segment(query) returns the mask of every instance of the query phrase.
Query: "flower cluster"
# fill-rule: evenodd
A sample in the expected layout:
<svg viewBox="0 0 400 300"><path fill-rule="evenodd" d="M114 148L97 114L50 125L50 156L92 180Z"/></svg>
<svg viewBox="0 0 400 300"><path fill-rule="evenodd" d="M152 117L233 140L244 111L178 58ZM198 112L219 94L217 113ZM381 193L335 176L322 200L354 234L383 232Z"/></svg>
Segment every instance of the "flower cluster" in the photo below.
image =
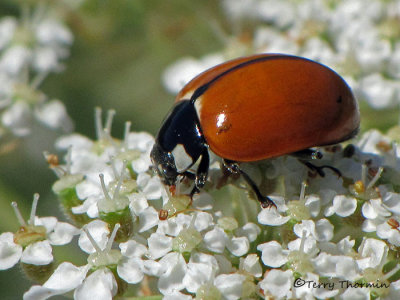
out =
<svg viewBox="0 0 400 300"><path fill-rule="evenodd" d="M198 60L191 58L183 58L167 69L163 77L164 85L173 93L177 93L191 78L210 67L234 57L266 52L273 53L285 53L302 56L318 61L332 68L344 77L353 89L358 99L366 101L374 108L398 107L400 100L400 20L400 6L398 1L394 0L385 1L377 0L316 1L304 0L296 1L290 0L222 0L222 6L234 28L240 30L240 24L255 23L250 32L248 26L244 26L243 32L234 32L234 36L228 36L223 39L224 47L220 52L207 55Z"/></svg>
<svg viewBox="0 0 400 300"><path fill-rule="evenodd" d="M73 37L68 28L63 25L62 16L57 13L57 4L43 3L34 7L27 3L22 6L22 12L19 18L8 16L0 19L0 138L10 136L22 137L28 135L31 131L33 119L37 120L50 128L68 131L72 130L72 122L66 112L64 104L56 99L50 99L37 88L49 73L61 71L63 67L61 61L68 56Z"/></svg>
<svg viewBox="0 0 400 300"><path fill-rule="evenodd" d="M24 299L41 299L74 291L75 299L89 299L95 295L101 299L110 299L117 295L149 295L161 293L164 299L226 299L297 298L308 299L340 296L344 299L379 297L383 299L397 299L400 295L400 267L396 261L400 244L400 184L400 150L393 138L399 139L399 128L394 128L387 136L375 131L366 132L354 145L338 146L321 149L324 158L314 164L322 166L318 173L293 157L287 156L256 164L242 164L243 168L262 186L267 186L275 191L269 193L278 207L261 209L240 178L227 178L220 169L217 156L212 159L209 180L203 190L191 200L185 191L190 189L190 182L182 181L175 191L166 190L152 169L149 156L154 140L150 134L130 132L130 123L126 124L123 141L111 137L111 127L114 111L109 111L104 127L101 120L101 111L96 109L97 141L77 134L61 137L57 142L58 147L67 151L66 164L60 165L55 155L45 154L50 166L59 177L53 187L66 213L78 228L49 218L32 218L16 234L4 233L0 236L0 265L2 269L10 268L20 260L23 264L38 267L52 263L51 244L69 243L73 235L80 234L78 245L88 256L86 265L78 266L66 261L47 271L42 285L35 285L25 293ZM30 226L36 228L30 239L17 237Z"/></svg>

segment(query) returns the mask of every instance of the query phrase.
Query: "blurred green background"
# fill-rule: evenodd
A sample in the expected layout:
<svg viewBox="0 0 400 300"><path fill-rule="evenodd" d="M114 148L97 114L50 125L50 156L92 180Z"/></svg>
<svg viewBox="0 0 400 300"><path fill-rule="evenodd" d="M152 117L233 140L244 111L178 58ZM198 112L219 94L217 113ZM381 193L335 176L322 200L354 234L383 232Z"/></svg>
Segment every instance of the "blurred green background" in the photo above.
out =
<svg viewBox="0 0 400 300"><path fill-rule="evenodd" d="M161 83L162 72L168 65L185 56L200 57L205 54L222 49L224 45L211 25L213 20L229 32L229 25L221 9L219 1L209 0L196 1L178 0L167 1L163 0L87 0L79 10L68 12L66 18L75 38L71 51L71 55L65 62L66 70L59 74L51 74L42 85L41 89L52 98L58 98L64 102L70 115L75 122L75 131L94 138L94 107L99 106L105 110L113 108L117 112L113 126L113 136L122 138L124 121L132 121L132 131L146 131L155 134L162 119L171 106L174 96L167 93ZM58 134L38 127L35 135L20 142L15 150L0 157L0 232L18 230L18 224L10 205L11 201L17 201L24 216L28 217L33 194L37 192L41 195L38 208L38 216L56 215L63 219L58 210L56 199L51 190L51 186L56 178L45 162L42 153L45 149L54 153L54 140ZM32 285L22 277L17 266L10 271L0 271L0 299L21 299L24 292ZM399 110L373 111L362 105L362 115L363 129L374 127L385 129L398 123ZM0 16L20 14L16 2L11 0L0 0ZM55 248L56 256L69 259L72 255L76 263L85 263L84 258L74 251Z"/></svg>
<svg viewBox="0 0 400 300"><path fill-rule="evenodd" d="M49 75L40 88L50 97L58 98L64 102L70 115L75 123L75 131L94 138L94 108L98 106L105 110L113 108L117 112L113 124L113 136L122 138L125 121L132 121L131 131L147 131L154 134L174 100L174 96L167 93L161 83L161 76L164 69L179 58L185 56L199 57L204 54L220 49L222 45L211 28L205 16L221 20L218 2L209 0L197 1L176 0L172 1L152 0L135 1L131 0L88 0L78 10L67 13L67 21L75 39L71 49L71 55L65 62L66 69L63 73ZM37 191L40 195L38 210L38 216L56 215L65 220L58 210L58 204L51 188L56 178L45 162L42 153L45 149L54 153L54 140L59 134L39 127L35 129L35 135L20 142L15 150L0 157L0 232L10 231L15 232L19 226L10 205L11 201L17 201L24 217L28 218L33 195ZM18 266L10 270L0 272L0 299L21 299L24 292L29 289L31 283L23 278ZM15 1L0 0L0 16L13 15L18 17L19 11ZM64 247L56 248L56 255L61 259L80 254ZM75 258L76 263L86 263L83 257Z"/></svg>

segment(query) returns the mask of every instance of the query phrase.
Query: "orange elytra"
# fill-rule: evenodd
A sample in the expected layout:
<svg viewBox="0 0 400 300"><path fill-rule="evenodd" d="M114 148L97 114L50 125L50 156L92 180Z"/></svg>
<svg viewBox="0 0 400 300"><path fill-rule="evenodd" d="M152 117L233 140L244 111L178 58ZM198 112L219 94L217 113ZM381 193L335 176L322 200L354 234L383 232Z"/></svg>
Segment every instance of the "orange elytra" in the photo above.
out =
<svg viewBox="0 0 400 300"><path fill-rule="evenodd" d="M151 155L155 168L166 185L174 185L179 175L195 179L192 195L203 186L207 178L209 159L208 149L223 158L229 170L240 173L255 191L263 206L269 206L273 204L268 198L261 195L254 183L239 167L236 162L248 162L262 160L305 150L311 147L335 144L353 137L358 131L360 120L358 105L348 85L336 72L321 64L305 58L282 54L261 54L232 60L216 66L203 72L188 83L177 95L175 105L163 124L158 134ZM200 159L195 175L188 170Z"/></svg>

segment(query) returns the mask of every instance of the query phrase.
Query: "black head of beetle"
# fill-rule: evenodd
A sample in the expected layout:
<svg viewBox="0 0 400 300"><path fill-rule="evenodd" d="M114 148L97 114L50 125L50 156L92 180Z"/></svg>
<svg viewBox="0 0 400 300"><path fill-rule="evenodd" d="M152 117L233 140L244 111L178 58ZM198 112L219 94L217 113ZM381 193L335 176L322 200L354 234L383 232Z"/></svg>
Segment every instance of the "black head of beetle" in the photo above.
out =
<svg viewBox="0 0 400 300"><path fill-rule="evenodd" d="M192 195L199 190L204 184L206 180L209 166L209 160L208 147L201 130L199 121L195 107L192 101L188 100L183 100L176 104L163 122L161 127L156 137L156 140L150 155L155 169L163 182L169 186L175 185L179 176L184 176L195 179L195 187L193 188ZM200 163L197 169L196 175L188 171L199 159L201 158Z"/></svg>

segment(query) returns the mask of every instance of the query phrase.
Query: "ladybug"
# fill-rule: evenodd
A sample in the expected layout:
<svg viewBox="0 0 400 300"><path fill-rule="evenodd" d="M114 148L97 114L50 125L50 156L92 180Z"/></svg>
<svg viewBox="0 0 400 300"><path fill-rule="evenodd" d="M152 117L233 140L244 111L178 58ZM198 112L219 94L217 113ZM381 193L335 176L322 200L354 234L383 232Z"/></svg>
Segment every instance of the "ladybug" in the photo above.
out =
<svg viewBox="0 0 400 300"><path fill-rule="evenodd" d="M150 155L155 169L164 183L169 186L175 186L177 179L184 177L194 180L194 185L191 196L198 192L206 183L209 166L209 150L221 157L227 170L241 175L255 192L258 199L263 207L275 206L272 200L261 194L255 183L240 167L239 163L263 160L289 154L300 157L319 158L319 152L308 148L339 143L355 136L358 132L360 120L358 105L348 85L338 74L326 66L306 58L282 54L260 54L231 60L206 70L186 84L176 97L175 104L163 122ZM308 167L316 169L323 175L322 169L307 162ZM189 171L198 161L196 173Z"/></svg>

